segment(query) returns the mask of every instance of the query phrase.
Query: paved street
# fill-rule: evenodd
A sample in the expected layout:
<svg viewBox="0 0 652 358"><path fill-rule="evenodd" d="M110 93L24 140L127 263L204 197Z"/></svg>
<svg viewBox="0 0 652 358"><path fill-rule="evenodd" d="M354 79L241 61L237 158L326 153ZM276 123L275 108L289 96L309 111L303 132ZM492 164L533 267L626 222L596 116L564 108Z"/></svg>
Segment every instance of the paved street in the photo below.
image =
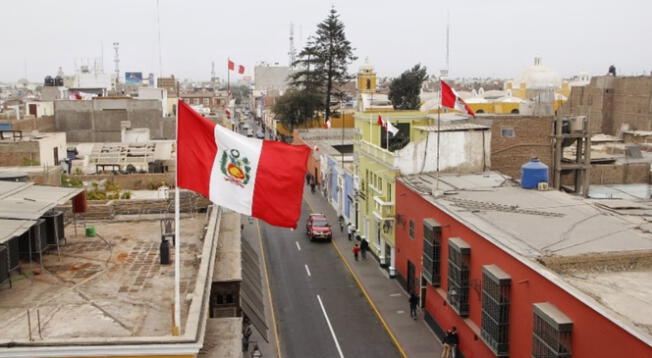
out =
<svg viewBox="0 0 652 358"><path fill-rule="evenodd" d="M309 242L305 234L305 229L301 226L295 231L273 227L260 223L266 253L271 286L280 338L282 355L286 357L400 357L399 353L335 250L331 243ZM309 212L304 203L300 224L303 225Z"/></svg>

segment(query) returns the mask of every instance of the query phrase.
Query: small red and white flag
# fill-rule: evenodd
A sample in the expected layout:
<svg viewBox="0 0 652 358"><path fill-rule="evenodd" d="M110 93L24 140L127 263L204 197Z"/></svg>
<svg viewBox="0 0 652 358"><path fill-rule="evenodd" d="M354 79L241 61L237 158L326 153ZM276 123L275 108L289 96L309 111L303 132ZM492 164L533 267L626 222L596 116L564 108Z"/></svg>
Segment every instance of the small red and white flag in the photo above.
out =
<svg viewBox="0 0 652 358"><path fill-rule="evenodd" d="M184 102L180 102L178 114L177 163L177 183L179 187L192 190L208 198L214 203L242 214L258 218L272 225L291 228L296 228L300 216L303 191L303 183L307 167L307 161L311 151L307 145L291 145L279 142L248 138L225 128L203 117Z"/></svg>
<svg viewBox="0 0 652 358"><path fill-rule="evenodd" d="M390 133L394 136L399 132L399 129L393 125L392 124L392 123L383 119L381 115L378 115L378 120L377 122L379 126L383 127L386 131Z"/></svg>
<svg viewBox="0 0 652 358"><path fill-rule="evenodd" d="M324 126L324 128L329 129L331 128L331 122L329 118L325 123Z"/></svg>
<svg viewBox="0 0 652 358"><path fill-rule="evenodd" d="M228 62L228 69L233 71L235 68L235 63L233 61L229 60L227 60Z"/></svg>
<svg viewBox="0 0 652 358"><path fill-rule="evenodd" d="M471 116L475 118L475 113L471 109L457 93L445 82L441 80L441 106L449 108L454 109L461 112L465 112Z"/></svg>
<svg viewBox="0 0 652 358"><path fill-rule="evenodd" d="M245 67L243 65L239 65L238 68L238 73L240 74L244 74L245 70Z"/></svg>

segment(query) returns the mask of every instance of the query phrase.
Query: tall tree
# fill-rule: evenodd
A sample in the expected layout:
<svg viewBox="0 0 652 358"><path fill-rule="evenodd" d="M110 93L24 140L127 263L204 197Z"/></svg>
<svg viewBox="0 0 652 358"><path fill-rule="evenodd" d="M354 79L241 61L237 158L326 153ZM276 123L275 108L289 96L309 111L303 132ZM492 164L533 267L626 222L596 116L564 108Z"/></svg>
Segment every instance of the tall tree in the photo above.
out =
<svg viewBox="0 0 652 358"><path fill-rule="evenodd" d="M412 110L419 109L420 105L420 94L422 85L427 77L427 68L418 64L411 69L404 72L390 83L388 97L392 103L395 109Z"/></svg>
<svg viewBox="0 0 652 358"><path fill-rule="evenodd" d="M281 96L277 100L273 108L274 113L290 132L295 128L305 123L313 118L316 112L321 106L321 96L312 91L305 90L289 89Z"/></svg>
<svg viewBox="0 0 652 358"><path fill-rule="evenodd" d="M346 38L344 30L344 24L340 21L339 16L335 8L331 8L329 16L317 26L316 34L302 51L296 63L302 67L291 79L293 85L314 91L323 96L324 120L328 121L332 113L331 106L331 99L336 98L342 101L343 95L342 86L353 77L347 73L347 66L358 58L353 55L353 49L350 42Z"/></svg>

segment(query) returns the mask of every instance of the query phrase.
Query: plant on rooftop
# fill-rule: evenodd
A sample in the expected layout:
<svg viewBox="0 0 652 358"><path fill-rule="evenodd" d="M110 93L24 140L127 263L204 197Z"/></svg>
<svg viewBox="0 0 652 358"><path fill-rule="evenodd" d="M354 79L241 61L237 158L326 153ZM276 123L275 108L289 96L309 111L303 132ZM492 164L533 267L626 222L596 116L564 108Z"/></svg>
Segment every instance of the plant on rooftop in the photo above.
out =
<svg viewBox="0 0 652 358"><path fill-rule="evenodd" d="M404 72L397 78L392 81L389 87L389 93L388 97L395 109L404 110L418 110L420 107L420 94L422 85L427 77L427 68L418 64L411 69Z"/></svg>

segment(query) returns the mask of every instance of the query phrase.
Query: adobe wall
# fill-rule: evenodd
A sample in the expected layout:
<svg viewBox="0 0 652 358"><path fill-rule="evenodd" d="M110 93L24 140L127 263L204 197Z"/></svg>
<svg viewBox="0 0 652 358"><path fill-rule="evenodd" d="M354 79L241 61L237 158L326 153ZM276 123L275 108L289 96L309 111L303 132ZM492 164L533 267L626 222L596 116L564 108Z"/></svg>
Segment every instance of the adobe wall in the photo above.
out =
<svg viewBox="0 0 652 358"><path fill-rule="evenodd" d="M553 131L554 117L514 116L492 116L488 120L491 124L491 169L499 171L514 178L520 178L520 168L533 157L537 157L544 163L550 167L552 166L552 155L551 136ZM514 137L502 137L501 129L513 129Z"/></svg>
<svg viewBox="0 0 652 358"><path fill-rule="evenodd" d="M591 165L590 180L590 184L633 184L650 183L650 163L618 163L614 164L595 164ZM574 185L574 175L569 173L561 176L561 181L562 185Z"/></svg>

